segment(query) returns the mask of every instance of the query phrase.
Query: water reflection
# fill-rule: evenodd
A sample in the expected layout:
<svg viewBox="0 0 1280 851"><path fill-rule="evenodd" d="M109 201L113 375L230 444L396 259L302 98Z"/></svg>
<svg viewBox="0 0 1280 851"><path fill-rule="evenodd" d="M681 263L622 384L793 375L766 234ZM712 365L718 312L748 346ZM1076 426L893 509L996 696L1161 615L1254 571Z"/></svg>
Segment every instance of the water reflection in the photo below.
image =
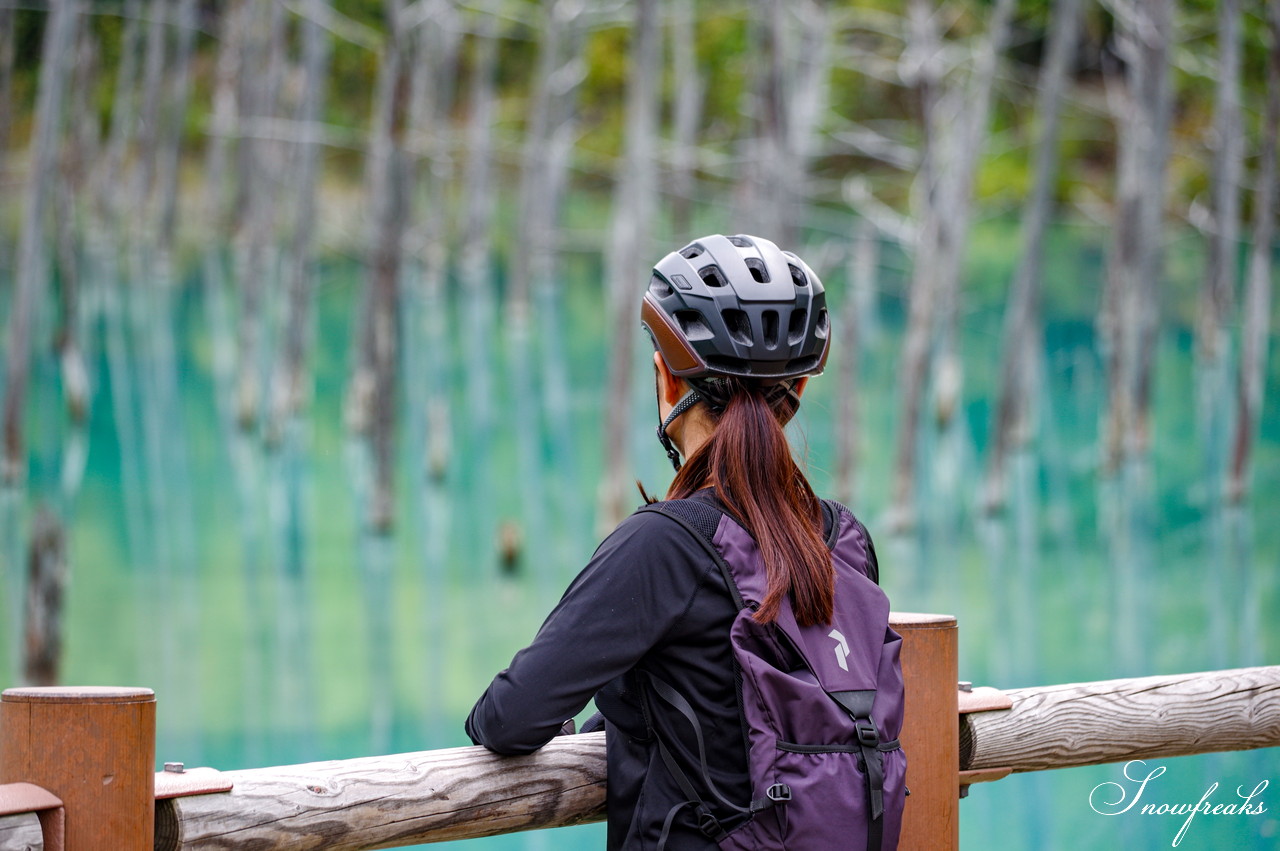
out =
<svg viewBox="0 0 1280 851"><path fill-rule="evenodd" d="M499 327L493 293L451 297L426 268L410 267L402 320L407 364L398 470L401 503L393 535L374 534L366 524L373 472L367 444L346 438L338 415L348 364L317 346L314 401L277 433L243 425L234 404L237 355L221 251L205 254L198 286L121 287L110 264L94 267L102 335L80 495L68 500L73 576L66 680L141 683L158 688L161 757L230 768L462 745L461 720L478 692L526 641L593 547L603 351L595 289L535 285L528 318ZM1280 530L1253 518L1275 514L1276 435L1264 435L1253 505L1232 508L1205 497L1204 470L1173 429L1151 458L1099 479L1096 438L1102 388L1087 335L1051 328L1037 449L1009 456L1005 510L993 515L979 510L987 357L993 342L978 329L967 338L970 402L921 438L922 480L915 529L896 536L884 528L893 404L892 342L867 348L859 402L866 438L855 506L877 539L885 583L899 610L954 612L961 620L961 677L1004 687L1263 663L1275 660L1276 562ZM1144 823L1085 824L1081 786L1108 776L1103 766L1092 773L1060 772L977 787L963 806L966 847L980 848L994 834L1006 849L1074 848L1082 834L1105 846L1166 847ZM4 655L9 682L16 681L27 494L0 489L0 551L4 558ZM801 426L818 490L831 493L838 392L833 373L814 383ZM649 367L636 363L635 467L651 490L663 490L671 474L653 438ZM320 340L339 338L350 328L356 271L326 270L315 317ZM1209 775L1229 788L1272 770L1264 753L1177 763L1187 795ZM599 847L599 828L467 844L466 848ZM1164 372L1191 376L1191 354L1170 344L1161 359ZM73 443L60 444L58 471L79 466ZM1177 420L1189 405L1166 393L1164 416ZM1264 824L1239 827L1265 848ZM1204 824L1198 838L1209 843L1225 828ZM103 634L106 610L122 634Z"/></svg>

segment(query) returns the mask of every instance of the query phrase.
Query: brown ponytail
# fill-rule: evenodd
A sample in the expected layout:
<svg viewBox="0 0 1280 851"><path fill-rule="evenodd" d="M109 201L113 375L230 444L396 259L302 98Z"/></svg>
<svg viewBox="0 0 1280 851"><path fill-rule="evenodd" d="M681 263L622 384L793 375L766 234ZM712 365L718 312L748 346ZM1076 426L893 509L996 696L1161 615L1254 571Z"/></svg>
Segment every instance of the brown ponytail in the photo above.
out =
<svg viewBox="0 0 1280 851"><path fill-rule="evenodd" d="M774 621L787 594L792 595L795 618L801 626L830 623L834 601L834 568L821 534L822 514L820 502L793 458L783 428L797 410L798 400L788 393L771 407L766 401L761 387L753 382L737 381L710 438L685 462L668 491L668 498L685 498L708 484L714 485L717 497L753 536L762 554L767 580L767 593L754 617L761 624Z"/></svg>

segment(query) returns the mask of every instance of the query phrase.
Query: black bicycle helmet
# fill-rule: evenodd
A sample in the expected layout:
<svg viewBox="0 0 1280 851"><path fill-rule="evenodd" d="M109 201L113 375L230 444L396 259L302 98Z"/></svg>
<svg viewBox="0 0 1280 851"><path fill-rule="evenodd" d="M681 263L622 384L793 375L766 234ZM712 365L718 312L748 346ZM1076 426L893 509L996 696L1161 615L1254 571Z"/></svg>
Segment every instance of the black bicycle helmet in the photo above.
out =
<svg viewBox="0 0 1280 851"><path fill-rule="evenodd" d="M655 267L641 306L641 322L673 374L686 379L693 388L658 428L659 437L678 471L680 458L665 433L671 422L701 400L718 407L725 402L716 391L717 378L756 379L779 395L790 391L795 379L822 372L829 352L829 321L822 282L798 256L783 251L767 239L745 235L726 236L717 234L699 239L663 258Z"/></svg>

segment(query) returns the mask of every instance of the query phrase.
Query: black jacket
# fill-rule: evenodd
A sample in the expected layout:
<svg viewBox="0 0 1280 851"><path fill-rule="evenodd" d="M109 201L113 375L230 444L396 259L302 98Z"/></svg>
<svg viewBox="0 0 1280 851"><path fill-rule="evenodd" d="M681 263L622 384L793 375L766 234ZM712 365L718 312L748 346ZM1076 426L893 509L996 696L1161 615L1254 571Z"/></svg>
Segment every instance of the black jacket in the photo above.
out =
<svg viewBox="0 0 1280 851"><path fill-rule="evenodd" d="M742 805L749 801L745 735L738 704L728 632L736 612L721 572L694 536L667 516L643 511L628 518L605 540L544 623L531 645L520 651L483 694L467 719L466 730L472 740L502 754L530 753L545 744L593 698L606 720L608 764L608 849L654 849L668 810L686 799L661 761L646 722L646 713L690 777L700 777L693 734L687 721L647 698L640 671L654 673L685 696L701 720L712 779L727 798ZM666 846L673 851L706 851L717 846L696 828L688 807L678 816ZM713 812L729 826L734 825L732 811L713 806ZM693 497L716 503L709 489Z"/></svg>

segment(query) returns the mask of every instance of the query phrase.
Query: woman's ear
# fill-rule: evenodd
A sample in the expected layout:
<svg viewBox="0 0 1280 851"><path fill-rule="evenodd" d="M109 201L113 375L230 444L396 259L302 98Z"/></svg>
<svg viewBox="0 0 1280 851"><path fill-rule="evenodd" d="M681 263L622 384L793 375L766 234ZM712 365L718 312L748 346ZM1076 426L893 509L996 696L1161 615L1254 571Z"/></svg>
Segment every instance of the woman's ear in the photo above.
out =
<svg viewBox="0 0 1280 851"><path fill-rule="evenodd" d="M687 391L686 383L672 373L659 351L654 351L654 358L658 396L660 406L665 406L668 410L676 405Z"/></svg>
<svg viewBox="0 0 1280 851"><path fill-rule="evenodd" d="M793 391L798 399L802 397L810 376L803 376L796 381L793 387Z"/></svg>

